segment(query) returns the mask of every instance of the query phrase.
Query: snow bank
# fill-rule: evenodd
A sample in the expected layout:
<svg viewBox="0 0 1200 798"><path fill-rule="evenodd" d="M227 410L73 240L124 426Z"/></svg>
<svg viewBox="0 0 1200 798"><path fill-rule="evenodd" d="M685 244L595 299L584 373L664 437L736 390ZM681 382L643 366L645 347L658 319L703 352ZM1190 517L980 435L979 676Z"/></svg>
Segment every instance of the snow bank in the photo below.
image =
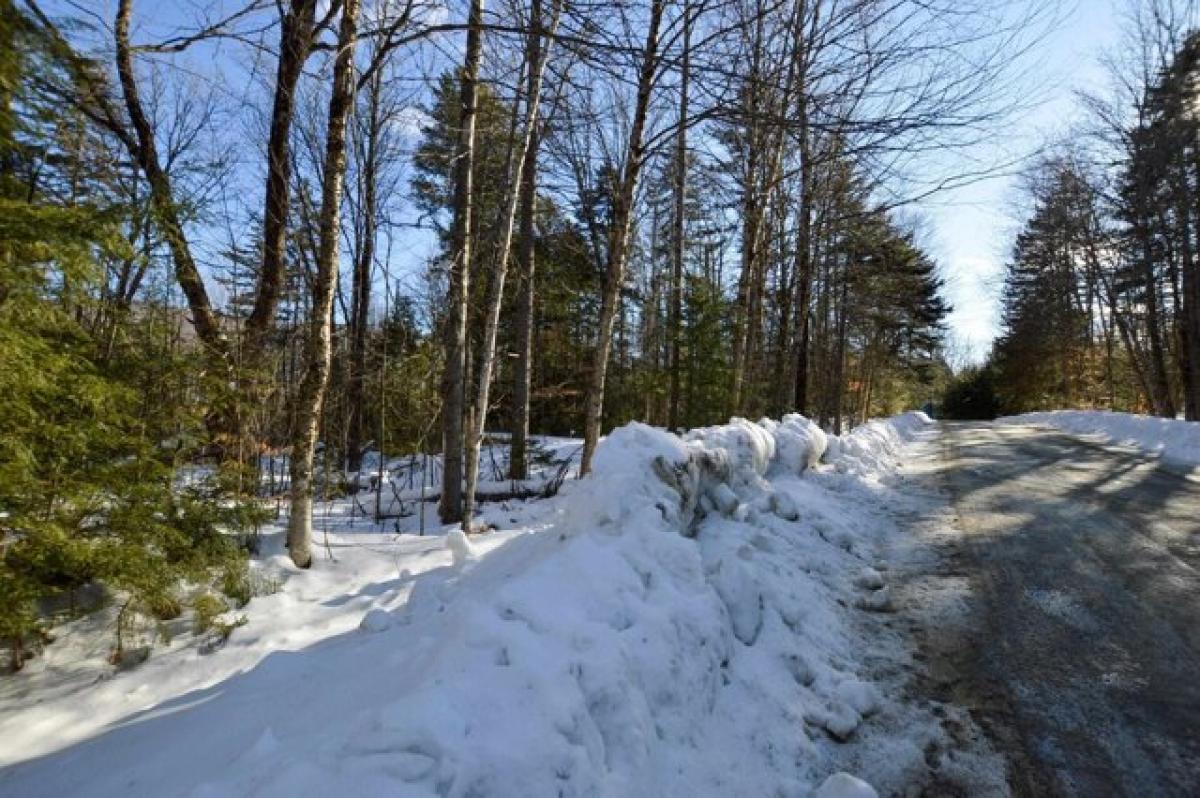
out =
<svg viewBox="0 0 1200 798"><path fill-rule="evenodd" d="M1200 465L1200 423L1106 411L1054 411L1030 413L999 419L1000 424L1042 424L1076 434L1100 436L1105 442L1130 445L1168 461L1190 466Z"/></svg>
<svg viewBox="0 0 1200 798"><path fill-rule="evenodd" d="M817 424L798 414L788 414L778 423L766 418L759 422L774 435L776 451L775 460L781 470L796 473L815 467L820 461L828 446L828 436Z"/></svg>
<svg viewBox="0 0 1200 798"><path fill-rule="evenodd" d="M902 447L913 438L916 433L934 423L924 412L916 411L891 418L870 421L841 436L830 436L824 460L834 465L841 471L864 477L886 474L893 469Z"/></svg>
<svg viewBox="0 0 1200 798"><path fill-rule="evenodd" d="M469 541L458 533L420 551L418 568L390 549L380 555L392 570L330 592L320 605L343 613L342 632L293 651L273 650L247 671L194 691L145 702L149 711L128 715L88 742L0 772L0 793L16 795L280 795L530 796L875 795L864 777L886 791L919 781L938 730L913 721L899 696L881 695L866 664L884 655L853 616L888 590L871 554L882 530L868 486L855 475L890 466L906 436L930 421L915 413L830 439L800 416L756 424L741 419L679 437L636 423L617 430L600 446L590 478L569 484L522 526ZM38 724L36 705L20 717L53 747L53 725ZM841 472L808 474L827 444ZM136 689L136 672L114 677L108 693Z"/></svg>

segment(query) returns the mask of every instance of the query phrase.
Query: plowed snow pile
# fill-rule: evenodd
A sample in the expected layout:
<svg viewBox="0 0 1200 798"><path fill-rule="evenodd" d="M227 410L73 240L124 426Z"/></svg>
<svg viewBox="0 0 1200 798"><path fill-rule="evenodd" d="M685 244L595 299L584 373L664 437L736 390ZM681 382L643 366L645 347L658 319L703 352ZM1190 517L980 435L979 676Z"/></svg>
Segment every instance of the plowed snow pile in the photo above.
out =
<svg viewBox="0 0 1200 798"><path fill-rule="evenodd" d="M1013 424L1042 424L1076 434L1096 436L1107 443L1130 445L1168 461L1190 466L1200 465L1200 423L1179 420L1105 411L1052 411L1030 413L999 419L1000 423Z"/></svg>
<svg viewBox="0 0 1200 798"><path fill-rule="evenodd" d="M311 572L289 574L281 592L250 604L250 623L215 653L179 652L167 680L152 659L139 669L44 703L25 703L0 724L6 742L27 730L0 776L0 794L30 796L232 795L575 796L809 796L873 795L861 777L884 793L922 783L945 735L928 711L911 706L878 671L904 667L909 652L871 631L889 608L886 564L876 560L876 543L896 530L884 509L891 490L881 483L906 441L931 422L916 414L872 424L833 440L800 416L756 424L742 420L678 437L637 423L617 430L601 445L591 478L567 483L558 498L488 510L499 531L469 539L456 532L396 549L335 535L338 560L320 560ZM65 717L73 720L66 739L54 729ZM816 467L828 445L828 466ZM82 735L92 738L54 751Z"/></svg>

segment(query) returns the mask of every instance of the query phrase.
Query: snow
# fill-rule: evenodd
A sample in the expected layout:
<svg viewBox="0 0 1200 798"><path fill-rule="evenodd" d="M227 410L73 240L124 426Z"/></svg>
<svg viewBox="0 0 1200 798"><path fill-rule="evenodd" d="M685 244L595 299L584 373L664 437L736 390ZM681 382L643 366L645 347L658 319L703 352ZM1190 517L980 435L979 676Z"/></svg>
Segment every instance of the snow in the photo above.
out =
<svg viewBox="0 0 1200 798"><path fill-rule="evenodd" d="M904 790L927 774L927 750L946 735L930 713L913 705L896 676L912 655L864 606L891 598L879 551L898 530L886 507L898 495L887 483L907 444L931 423L914 413L830 438L801 417L755 423L740 419L679 437L639 423L618 429L601 444L589 478L567 482L555 499L484 504L481 519L496 531L469 537L454 529L430 537L390 533L351 515L353 500L326 505L313 569L296 572L281 553L282 526L267 536L267 554L254 567L282 583L278 592L254 599L243 611L248 621L209 654L184 634L132 671L115 672L76 644L96 639L87 629L63 630L59 642L0 690L0 794L29 796L436 795L676 796L697 795L867 796ZM67 659L84 656L92 669L66 667ZM396 520L409 532L426 518ZM817 463L827 444L831 466Z"/></svg>
<svg viewBox="0 0 1200 798"><path fill-rule="evenodd" d="M392 625L392 615L383 609L377 608L371 608L363 617L359 625L360 629L367 632L380 632L387 631Z"/></svg>
<svg viewBox="0 0 1200 798"><path fill-rule="evenodd" d="M814 467L819 463L828 446L828 436L817 424L798 414L788 414L778 423L768 419L759 422L774 435L776 444L776 460L780 468L796 474Z"/></svg>
<svg viewBox="0 0 1200 798"><path fill-rule="evenodd" d="M1030 413L999 419L1000 424L1045 425L1075 434L1092 436L1105 443L1129 445L1173 463L1186 466L1200 466L1200 423L1171 419L1105 411L1062 411Z"/></svg>
<svg viewBox="0 0 1200 798"><path fill-rule="evenodd" d="M840 772L829 777L814 794L814 798L877 798L878 794L869 784L847 773Z"/></svg>
<svg viewBox="0 0 1200 798"><path fill-rule="evenodd" d="M836 465L838 469L871 480L882 474L887 474L894 468L903 447L916 431L933 423L924 412L914 411L888 420L872 420L854 430L848 435L830 438L825 460Z"/></svg>
<svg viewBox="0 0 1200 798"><path fill-rule="evenodd" d="M882 574L874 568L868 567L864 567L857 576L855 582L859 586L871 590L878 590L884 587L885 583Z"/></svg>
<svg viewBox="0 0 1200 798"><path fill-rule="evenodd" d="M460 529L454 529L445 534L446 548L451 552L453 565L459 567L476 556L475 550L464 532Z"/></svg>

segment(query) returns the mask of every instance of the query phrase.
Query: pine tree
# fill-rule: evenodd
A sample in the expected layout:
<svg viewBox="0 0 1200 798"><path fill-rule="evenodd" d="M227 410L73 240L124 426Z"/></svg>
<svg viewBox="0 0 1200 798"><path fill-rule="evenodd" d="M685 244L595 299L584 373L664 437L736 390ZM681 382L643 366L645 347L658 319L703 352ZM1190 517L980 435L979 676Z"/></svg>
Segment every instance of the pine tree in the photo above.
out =
<svg viewBox="0 0 1200 798"><path fill-rule="evenodd" d="M0 522L0 635L11 648L11 665L19 668L46 626L37 602L99 583L123 604L122 618L138 612L166 618L180 612L179 580L199 582L224 574L231 589L244 595L244 551L227 531L258 519L244 505L223 502L214 483L183 490L174 481L175 462L188 433L201 427L197 413L166 404L164 386L179 385L182 362L166 355L153 361L144 349L101 347L80 321L96 293L102 258L129 258L127 241L120 233L121 207L82 202L66 205L15 178L52 146L53 129L43 126L36 99L23 91L42 70L61 68L58 46L4 0L0 4L0 106L8 112L0 117L0 338ZM149 379L160 384L154 409L147 408ZM122 654L119 628L116 657Z"/></svg>

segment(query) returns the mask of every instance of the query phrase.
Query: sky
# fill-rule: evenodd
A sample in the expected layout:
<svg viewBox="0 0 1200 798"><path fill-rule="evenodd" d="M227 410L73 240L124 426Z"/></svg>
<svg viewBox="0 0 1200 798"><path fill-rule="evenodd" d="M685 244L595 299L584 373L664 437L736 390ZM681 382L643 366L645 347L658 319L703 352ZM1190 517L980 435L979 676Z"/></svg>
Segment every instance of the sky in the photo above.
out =
<svg viewBox="0 0 1200 798"><path fill-rule="evenodd" d="M949 320L951 359L956 365L983 361L999 329L998 300L1004 265L1020 220L1020 176L1011 173L939 195L920 206L931 227L928 244L947 281L947 297L955 309ZM1035 59L1034 90L1037 105L1015 118L1004 130L1003 139L972 155L984 162L1007 163L1015 156L1032 154L1045 142L1069 134L1071 124L1082 115L1076 100L1077 90L1101 88L1105 81L1099 58L1120 40L1120 12L1127 0L1067 0L1059 14L1059 20L1030 54Z"/></svg>

